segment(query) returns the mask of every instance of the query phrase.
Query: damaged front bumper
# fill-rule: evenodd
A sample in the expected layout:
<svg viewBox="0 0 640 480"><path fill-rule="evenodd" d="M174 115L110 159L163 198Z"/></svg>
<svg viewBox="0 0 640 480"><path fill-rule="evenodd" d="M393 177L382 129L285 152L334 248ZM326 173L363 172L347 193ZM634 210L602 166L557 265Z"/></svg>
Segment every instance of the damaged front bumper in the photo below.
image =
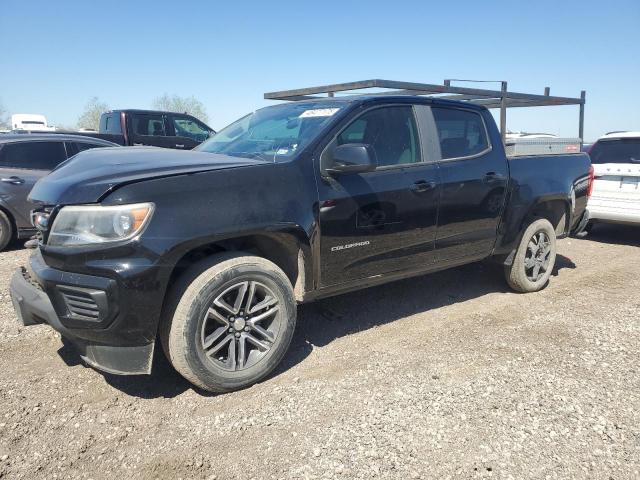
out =
<svg viewBox="0 0 640 480"><path fill-rule="evenodd" d="M130 339L132 344L118 345L87 339L83 333L109 332L112 320L115 315L110 300L116 293L117 286L109 279L98 277L68 273L48 267L44 262L38 250L31 256L28 268L22 267L13 275L10 286L11 297L19 322L25 326L47 323L76 347L84 361L91 366L109 373L125 375L151 373L152 360L155 342L136 344L136 339ZM112 337L107 334L105 338Z"/></svg>

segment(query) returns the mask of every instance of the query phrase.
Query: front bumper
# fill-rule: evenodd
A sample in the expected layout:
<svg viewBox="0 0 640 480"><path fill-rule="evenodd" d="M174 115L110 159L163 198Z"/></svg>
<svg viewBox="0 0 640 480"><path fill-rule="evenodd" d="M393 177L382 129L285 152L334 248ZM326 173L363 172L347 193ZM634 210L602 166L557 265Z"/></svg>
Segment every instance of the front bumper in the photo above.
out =
<svg viewBox="0 0 640 480"><path fill-rule="evenodd" d="M83 332L105 332L104 339L113 338L108 329L103 327L110 325L118 310L109 305L109 298L114 298L113 293L97 288L96 285L115 288L110 279L68 273L47 267L38 252L31 257L29 268L21 268L13 275L10 286L11 297L19 322L25 326L45 323L51 326L78 348L81 357L90 365L100 370L116 374L150 374L155 342L137 342L135 338L131 338L133 344L114 344L87 339ZM85 307L94 298L98 299L97 303L89 308ZM75 304L79 304L84 308L76 308ZM80 292L86 297L73 294Z"/></svg>

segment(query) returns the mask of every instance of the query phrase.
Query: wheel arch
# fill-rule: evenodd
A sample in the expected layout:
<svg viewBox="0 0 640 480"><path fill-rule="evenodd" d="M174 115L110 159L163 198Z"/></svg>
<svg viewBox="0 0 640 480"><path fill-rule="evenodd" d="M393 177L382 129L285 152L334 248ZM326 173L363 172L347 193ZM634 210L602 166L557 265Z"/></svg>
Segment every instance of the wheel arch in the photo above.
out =
<svg viewBox="0 0 640 480"><path fill-rule="evenodd" d="M569 228L571 211L571 200L563 195L551 195L539 198L520 216L516 216L510 224L512 233L507 237L508 239L503 238L503 242L497 250L495 260L504 265L509 266L512 262L515 255L516 249L524 233L529 225L538 218L543 218L548 220L554 228L557 238L564 238Z"/></svg>
<svg viewBox="0 0 640 480"><path fill-rule="evenodd" d="M0 203L0 211L6 215L10 223L12 228L12 232L11 241L16 239L18 236L18 229L16 220L13 214L4 204L5 203Z"/></svg>
<svg viewBox="0 0 640 480"><path fill-rule="evenodd" d="M293 287L296 301L301 302L305 294L313 288L313 267L311 256L310 242L304 231L300 227L280 229L269 229L212 239L203 239L197 242L191 242L188 246L178 253L167 284L166 292L190 266L212 255L224 252L241 252L250 253L272 261L287 275Z"/></svg>
<svg viewBox="0 0 640 480"><path fill-rule="evenodd" d="M524 216L520 228L521 232L525 231L529 224L538 218L543 218L548 220L553 226L558 238L564 237L569 227L571 208L571 202L567 198L560 196L553 196L540 199L534 203L528 213Z"/></svg>

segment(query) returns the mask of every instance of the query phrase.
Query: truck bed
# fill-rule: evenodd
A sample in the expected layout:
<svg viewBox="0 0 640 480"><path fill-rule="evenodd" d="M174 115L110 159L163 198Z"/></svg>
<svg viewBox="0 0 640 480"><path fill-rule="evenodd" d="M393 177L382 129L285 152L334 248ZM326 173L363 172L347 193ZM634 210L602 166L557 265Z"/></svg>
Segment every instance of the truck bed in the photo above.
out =
<svg viewBox="0 0 640 480"><path fill-rule="evenodd" d="M507 156L511 176L510 187L510 195L514 201L511 208L515 209L523 205L531 205L532 198L566 200L567 192L572 192L570 200L572 207L568 224L570 232L577 226L587 206L588 173L591 162L589 157L586 153L521 156Z"/></svg>

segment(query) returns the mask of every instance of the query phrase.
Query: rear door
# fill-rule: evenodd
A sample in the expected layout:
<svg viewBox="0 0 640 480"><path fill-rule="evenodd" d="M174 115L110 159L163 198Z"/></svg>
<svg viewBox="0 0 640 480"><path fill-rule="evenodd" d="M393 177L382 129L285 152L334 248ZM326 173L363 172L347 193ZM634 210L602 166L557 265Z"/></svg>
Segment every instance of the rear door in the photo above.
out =
<svg viewBox="0 0 640 480"><path fill-rule="evenodd" d="M420 119L413 106L404 104L376 107L366 110L347 122L342 130L324 150L320 165L329 165L332 149L341 144L352 143L371 145L376 153L378 167L375 171L358 174L327 175L322 173L318 185L320 205L319 216L321 235L321 286L325 287L388 273L416 270L433 264L439 190L438 168L419 132Z"/></svg>
<svg viewBox="0 0 640 480"><path fill-rule="evenodd" d="M146 146L155 146L167 148L175 148L175 143L172 138L168 134L168 120L164 114L148 113L130 113L129 123L131 144L135 146L145 145Z"/></svg>
<svg viewBox="0 0 640 480"><path fill-rule="evenodd" d="M497 231L504 203L509 172L506 158L501 148L493 149L484 116L476 110L438 105L431 108L437 136L435 140L440 149L439 166L442 184L442 192L439 211L437 236L435 244L438 263L456 263L459 259L488 256L491 252L497 237Z"/></svg>
<svg viewBox="0 0 640 480"><path fill-rule="evenodd" d="M35 206L26 200L33 186L38 180L47 174L67 157L63 141L22 141L18 142L5 144L0 147L0 198L2 205L10 211L16 221L18 228L31 228L30 212Z"/></svg>
<svg viewBox="0 0 640 480"><path fill-rule="evenodd" d="M170 123L170 133L174 142L174 148L188 150L193 148L209 138L211 132L209 128L201 122L192 117L187 115L172 114L168 116Z"/></svg>

